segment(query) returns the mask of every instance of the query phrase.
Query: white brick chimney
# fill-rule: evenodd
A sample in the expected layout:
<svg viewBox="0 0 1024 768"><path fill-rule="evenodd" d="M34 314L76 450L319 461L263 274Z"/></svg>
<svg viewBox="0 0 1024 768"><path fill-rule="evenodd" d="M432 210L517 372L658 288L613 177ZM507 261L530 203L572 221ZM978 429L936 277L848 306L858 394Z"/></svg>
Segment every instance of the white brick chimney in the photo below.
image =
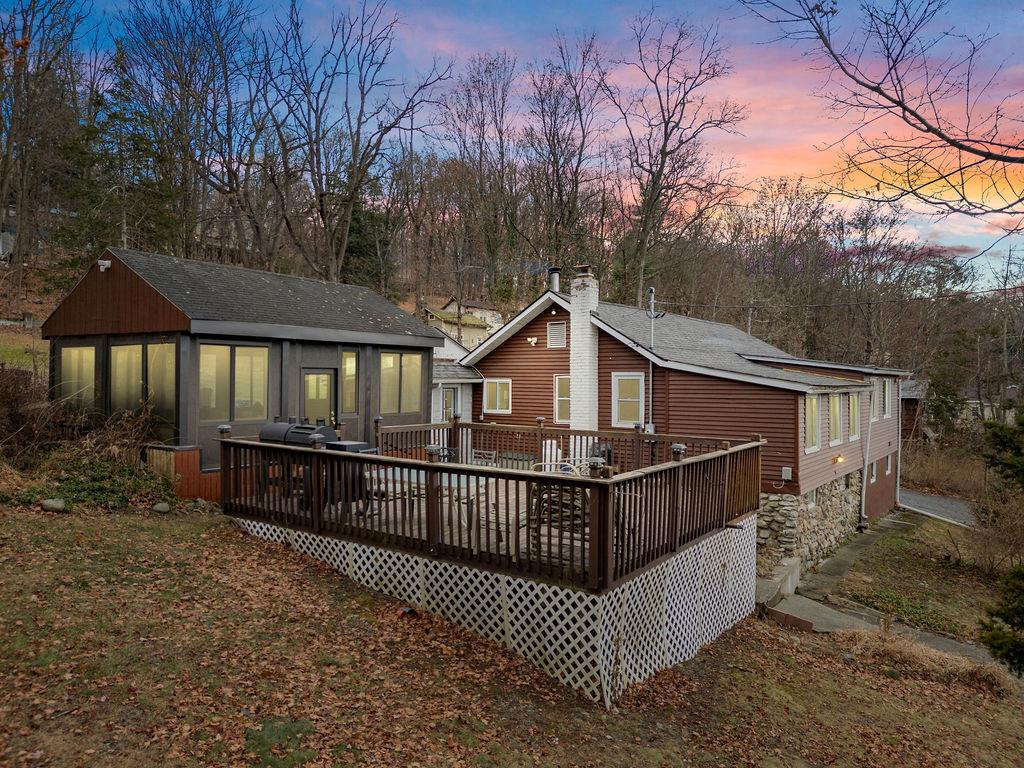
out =
<svg viewBox="0 0 1024 768"><path fill-rule="evenodd" d="M588 265L579 265L577 274L571 284L570 317L570 376L571 380L570 425L571 429L594 430L598 429L598 331L591 322L590 315L598 309L599 297L599 283Z"/></svg>

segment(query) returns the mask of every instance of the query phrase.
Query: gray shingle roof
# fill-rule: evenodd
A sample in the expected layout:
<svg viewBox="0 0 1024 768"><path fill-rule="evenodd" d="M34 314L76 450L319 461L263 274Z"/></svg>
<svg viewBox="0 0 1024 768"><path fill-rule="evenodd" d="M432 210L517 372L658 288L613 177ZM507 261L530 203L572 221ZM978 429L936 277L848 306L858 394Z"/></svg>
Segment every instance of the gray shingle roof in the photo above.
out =
<svg viewBox="0 0 1024 768"><path fill-rule="evenodd" d="M361 286L332 283L238 267L122 249L112 248L108 250L193 320L252 323L437 339L443 338L439 332L394 305L372 290Z"/></svg>
<svg viewBox="0 0 1024 768"><path fill-rule="evenodd" d="M468 383L479 382L483 380L482 376L474 367L463 365L455 361L439 360L435 359L433 366L433 379L434 383L449 382L464 382Z"/></svg>
<svg viewBox="0 0 1024 768"><path fill-rule="evenodd" d="M634 342L667 361L739 374L796 383L814 387L851 387L850 380L777 368L748 360L742 355L758 355L789 359L796 363L799 359L733 326L669 313L655 321L655 337L653 349L651 345L650 321L644 309L600 301L596 314L598 318Z"/></svg>

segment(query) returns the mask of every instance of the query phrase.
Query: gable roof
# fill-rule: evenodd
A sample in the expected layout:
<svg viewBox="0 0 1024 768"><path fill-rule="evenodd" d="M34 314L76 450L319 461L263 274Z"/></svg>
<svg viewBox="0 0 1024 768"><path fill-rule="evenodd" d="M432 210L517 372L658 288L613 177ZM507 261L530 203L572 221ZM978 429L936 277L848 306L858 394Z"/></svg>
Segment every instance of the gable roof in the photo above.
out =
<svg viewBox="0 0 1024 768"><path fill-rule="evenodd" d="M436 384L447 383L477 383L483 381L483 377L474 367L464 365L456 361L442 360L435 360L433 364L432 382Z"/></svg>
<svg viewBox="0 0 1024 768"><path fill-rule="evenodd" d="M108 253L124 264L189 317L191 333L202 333L347 342L372 341L379 343L416 346L439 346L444 342L441 333L400 309L369 288L353 285L333 283L233 266L110 247Z"/></svg>
<svg viewBox="0 0 1024 768"><path fill-rule="evenodd" d="M776 362L802 362L802 360L730 325L669 313L656 320L654 341L651 345L651 322L644 309L602 301L590 319L598 327L662 367L804 392L823 390L845 390L867 388L870 384L837 377L778 368L756 362L750 357L759 357ZM547 291L519 314L461 360L465 364L475 364L549 306L555 303L568 311L570 307L569 295ZM836 368L844 368L838 364L830 364Z"/></svg>

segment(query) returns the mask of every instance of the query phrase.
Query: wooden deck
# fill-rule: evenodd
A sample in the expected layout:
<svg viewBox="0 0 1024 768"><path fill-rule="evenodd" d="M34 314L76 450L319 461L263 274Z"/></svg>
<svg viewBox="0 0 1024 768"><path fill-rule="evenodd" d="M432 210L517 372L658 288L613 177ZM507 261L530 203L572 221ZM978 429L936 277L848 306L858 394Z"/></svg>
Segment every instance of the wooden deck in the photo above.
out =
<svg viewBox="0 0 1024 768"><path fill-rule="evenodd" d="M690 542L757 508L760 442L754 442L602 478L296 448L238 440L222 441L222 506L227 514L332 536L394 547L523 574L537 575L596 590L606 589Z"/></svg>

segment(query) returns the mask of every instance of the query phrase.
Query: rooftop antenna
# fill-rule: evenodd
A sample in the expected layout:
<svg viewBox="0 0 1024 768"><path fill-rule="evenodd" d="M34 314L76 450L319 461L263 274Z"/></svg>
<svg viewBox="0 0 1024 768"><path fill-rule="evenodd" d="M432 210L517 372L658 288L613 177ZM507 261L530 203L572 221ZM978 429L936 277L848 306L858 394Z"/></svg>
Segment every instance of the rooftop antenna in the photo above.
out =
<svg viewBox="0 0 1024 768"><path fill-rule="evenodd" d="M647 290L647 305L645 312L650 321L650 344L649 349L653 355L655 344L655 320L664 317L667 312L656 310L655 288L651 285ZM654 433L653 412L653 360L649 360L648 384L647 389L648 400L647 409L647 421L646 430L650 433Z"/></svg>

